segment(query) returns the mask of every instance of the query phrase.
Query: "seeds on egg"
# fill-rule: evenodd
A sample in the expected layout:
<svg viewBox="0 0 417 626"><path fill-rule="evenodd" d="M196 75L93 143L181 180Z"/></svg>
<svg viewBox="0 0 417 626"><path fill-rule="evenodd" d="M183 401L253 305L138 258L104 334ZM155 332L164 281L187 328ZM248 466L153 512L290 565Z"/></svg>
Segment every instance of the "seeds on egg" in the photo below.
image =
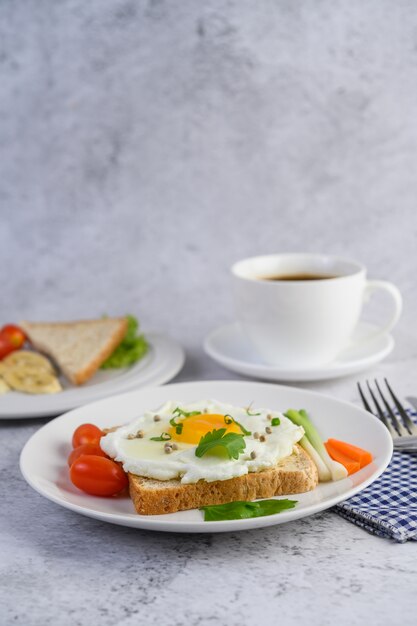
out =
<svg viewBox="0 0 417 626"><path fill-rule="evenodd" d="M142 430L140 430L135 433L137 434L129 434L127 438L129 440L135 439L138 438L143 438L144 436L144 431Z"/></svg>
<svg viewBox="0 0 417 626"><path fill-rule="evenodd" d="M168 480L179 481L182 477L185 482L232 479L239 472L254 472L274 465L286 450L291 452L294 440L299 438L298 427L290 422L282 422L281 428L275 428L280 414L276 408L263 409L260 415L254 415L256 409L251 410L252 415L245 417L244 407L222 404L207 400L192 404L180 404L180 410L173 414L179 402L174 400L159 408L151 407L142 414L137 416L120 431L110 435L103 444L104 452L108 450L135 475L145 474L158 480L161 475ZM198 457L195 453L201 439L209 433L223 428L230 432L231 443L236 439L236 449L226 440L225 445L232 452L239 448L237 463L227 461L229 454Z"/></svg>

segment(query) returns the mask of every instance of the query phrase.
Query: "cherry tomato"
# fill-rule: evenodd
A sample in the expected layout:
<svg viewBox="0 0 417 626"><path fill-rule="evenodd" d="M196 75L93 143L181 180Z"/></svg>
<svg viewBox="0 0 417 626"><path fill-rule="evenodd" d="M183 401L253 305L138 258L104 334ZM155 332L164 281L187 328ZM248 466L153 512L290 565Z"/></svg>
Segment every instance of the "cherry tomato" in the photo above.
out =
<svg viewBox="0 0 417 626"><path fill-rule="evenodd" d="M77 448L81 445L89 443L98 445L103 433L98 427L92 424L87 423L81 425L74 431L72 440L72 444L73 448Z"/></svg>
<svg viewBox="0 0 417 626"><path fill-rule="evenodd" d="M0 359L2 359L15 350L14 346L12 345L6 336L3 336L0 332Z"/></svg>
<svg viewBox="0 0 417 626"><path fill-rule="evenodd" d="M15 325L9 324L1 328L0 334L8 339L9 343L12 345L14 349L20 349L25 342L27 338L25 334L21 328Z"/></svg>
<svg viewBox="0 0 417 626"><path fill-rule="evenodd" d="M81 455L72 464L70 470L70 477L73 484L83 491L91 495L104 496L111 496L120 493L128 484L128 480L127 475L119 465L112 460L101 456L89 455Z"/></svg>
<svg viewBox="0 0 417 626"><path fill-rule="evenodd" d="M79 446L73 449L68 458L68 464L71 468L72 463L80 456L84 454L87 455L93 455L106 457L107 456L100 446L96 444L87 443Z"/></svg>

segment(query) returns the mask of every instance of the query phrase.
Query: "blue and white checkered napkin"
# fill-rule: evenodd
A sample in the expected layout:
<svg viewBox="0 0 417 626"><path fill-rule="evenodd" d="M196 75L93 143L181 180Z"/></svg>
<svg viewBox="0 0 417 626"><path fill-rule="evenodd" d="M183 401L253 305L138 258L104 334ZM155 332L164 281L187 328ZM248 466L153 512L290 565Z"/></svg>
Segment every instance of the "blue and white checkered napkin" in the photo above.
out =
<svg viewBox="0 0 417 626"><path fill-rule="evenodd" d="M363 491L335 507L336 512L345 518L368 531L380 537L390 538L402 543L408 540L417 540L417 453L401 453L395 451L388 467L382 475L371 485ZM417 413L410 412L410 416L416 422Z"/></svg>

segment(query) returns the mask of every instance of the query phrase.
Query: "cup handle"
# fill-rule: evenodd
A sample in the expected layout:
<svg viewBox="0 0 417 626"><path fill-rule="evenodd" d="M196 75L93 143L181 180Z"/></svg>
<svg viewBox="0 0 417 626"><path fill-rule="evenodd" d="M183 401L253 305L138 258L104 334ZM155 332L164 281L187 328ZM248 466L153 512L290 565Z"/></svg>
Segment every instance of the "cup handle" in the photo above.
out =
<svg viewBox="0 0 417 626"><path fill-rule="evenodd" d="M362 341L368 341L387 333L395 326L401 314L402 308L402 297L398 288L393 284L387 281L377 280L369 280L366 284L364 294L364 302L368 301L376 291L384 291L390 295L393 303L393 310L390 317L386 323L375 331L362 338Z"/></svg>

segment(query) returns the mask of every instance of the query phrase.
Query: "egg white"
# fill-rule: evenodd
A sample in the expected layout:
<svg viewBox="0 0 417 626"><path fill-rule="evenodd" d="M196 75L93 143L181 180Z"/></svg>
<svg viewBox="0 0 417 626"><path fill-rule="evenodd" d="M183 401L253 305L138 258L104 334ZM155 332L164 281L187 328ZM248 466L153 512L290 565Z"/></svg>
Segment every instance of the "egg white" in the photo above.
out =
<svg viewBox="0 0 417 626"><path fill-rule="evenodd" d="M234 406L213 400L207 400L184 404L179 401L169 401L156 411L147 411L129 424L109 433L101 439L100 444L103 450L111 457L122 464L125 471L137 475L160 480L180 479L182 483L194 483L200 480L210 482L229 479L275 466L279 460L291 455L295 443L301 439L304 434L304 429L295 425L281 413L270 409L252 408L250 416L245 408ZM196 411L225 415L229 414L253 434L244 437L246 448L237 460L230 460L207 454L200 458L195 455L197 445L175 440L178 449L167 455L164 450L164 441L152 441L150 437L157 437L170 429L170 420L173 416L173 411L178 407L187 412ZM280 418L280 425L272 427L272 434L266 434L265 428L272 425L267 415ZM129 435L135 435L140 429L144 432L143 438L128 439ZM254 432L265 435L265 443L253 437ZM255 458L251 460L251 452L255 452ZM161 419L154 421L156 415Z"/></svg>

